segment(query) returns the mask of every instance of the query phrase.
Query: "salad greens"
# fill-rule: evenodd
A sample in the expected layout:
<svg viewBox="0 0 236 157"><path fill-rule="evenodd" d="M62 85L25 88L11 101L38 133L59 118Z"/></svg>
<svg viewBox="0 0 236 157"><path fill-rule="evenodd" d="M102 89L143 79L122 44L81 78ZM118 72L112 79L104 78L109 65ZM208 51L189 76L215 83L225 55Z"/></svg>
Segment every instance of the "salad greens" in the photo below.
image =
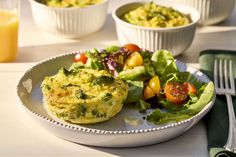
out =
<svg viewBox="0 0 236 157"><path fill-rule="evenodd" d="M214 91L214 87L213 82L209 82L205 87L202 93L197 101L192 104L184 105L184 107L180 109L180 108L175 112L171 111L171 110L175 109L176 106L173 105L166 110L170 111L171 112L161 112L161 110L159 109L157 109L153 112L147 118L147 120L156 124L158 124L170 122L178 122L185 119L189 118L194 115L201 111L205 106L210 101L213 96Z"/></svg>
<svg viewBox="0 0 236 157"><path fill-rule="evenodd" d="M165 80L167 78L164 78L170 74L178 72L178 69L174 59L171 53L172 52L170 52L166 50L161 50L154 52L151 58L152 63L155 70L156 74Z"/></svg>
<svg viewBox="0 0 236 157"><path fill-rule="evenodd" d="M136 67L132 68L134 69L130 69L124 70L119 73L119 77L122 79L127 80L142 80L142 76L143 77L147 74L146 71L145 67L143 66L138 66Z"/></svg>
<svg viewBox="0 0 236 157"><path fill-rule="evenodd" d="M143 100L141 99L140 99L136 102L135 107L135 108L141 112L145 112L147 109L151 108L151 105Z"/></svg>
<svg viewBox="0 0 236 157"><path fill-rule="evenodd" d="M143 81L134 81L128 80L125 82L127 82L129 87L128 91L128 95L126 99L125 103L135 103L142 97L143 93L144 84Z"/></svg>
<svg viewBox="0 0 236 157"><path fill-rule="evenodd" d="M207 83L198 81L190 72L180 72L170 51L164 50L159 50L155 52L139 49L135 44L135 50L129 47L111 46L101 50L94 49L90 51L85 52L85 56L88 58L86 64L81 64L81 62L77 62L72 65L70 69L75 70L81 68L103 69L108 71L116 77L123 79L127 84L129 88L128 95L125 101L125 104L133 104L134 108L141 112L145 112L150 109L155 110L147 116L147 120L156 124L172 122L177 122L188 118L200 112L212 98L214 93L214 86L212 82ZM140 56L130 55L135 52ZM101 80L106 82L106 77ZM175 99L183 99L177 102ZM157 79L151 79L155 77Z"/></svg>

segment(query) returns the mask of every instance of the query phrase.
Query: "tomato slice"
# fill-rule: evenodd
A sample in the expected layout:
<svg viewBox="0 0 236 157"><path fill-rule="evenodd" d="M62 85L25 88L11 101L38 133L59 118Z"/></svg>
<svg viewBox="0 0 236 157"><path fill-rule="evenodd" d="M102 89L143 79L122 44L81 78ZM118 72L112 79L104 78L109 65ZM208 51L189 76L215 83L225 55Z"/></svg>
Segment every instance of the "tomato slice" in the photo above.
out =
<svg viewBox="0 0 236 157"><path fill-rule="evenodd" d="M125 44L123 47L131 52L140 51L140 47L135 44L129 43L130 44Z"/></svg>
<svg viewBox="0 0 236 157"><path fill-rule="evenodd" d="M165 95L167 100L173 103L173 104L177 104L178 105L183 104L188 97L188 90L185 85L181 84L182 83L171 81L173 82L169 82L165 85L164 90Z"/></svg>
<svg viewBox="0 0 236 157"><path fill-rule="evenodd" d="M155 96L155 94L149 86L147 86L144 90L144 91L143 95L145 100L151 98Z"/></svg>
<svg viewBox="0 0 236 157"><path fill-rule="evenodd" d="M81 63L86 64L87 60L88 59L84 53L79 53L75 55L74 63L75 62L83 62Z"/></svg>
<svg viewBox="0 0 236 157"><path fill-rule="evenodd" d="M195 86L189 82L184 82L183 85L185 85L187 89L189 94L192 94L196 95L197 94L197 90Z"/></svg>

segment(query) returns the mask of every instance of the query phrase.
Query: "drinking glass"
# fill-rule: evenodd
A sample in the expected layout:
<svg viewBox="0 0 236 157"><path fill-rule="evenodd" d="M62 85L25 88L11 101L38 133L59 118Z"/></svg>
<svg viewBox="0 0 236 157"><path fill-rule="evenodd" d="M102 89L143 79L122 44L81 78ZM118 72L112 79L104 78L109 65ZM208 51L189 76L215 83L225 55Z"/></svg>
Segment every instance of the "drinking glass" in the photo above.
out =
<svg viewBox="0 0 236 157"><path fill-rule="evenodd" d="M0 0L0 62L10 62L15 60L17 55L18 47L18 40L19 20L19 6L20 0Z"/></svg>

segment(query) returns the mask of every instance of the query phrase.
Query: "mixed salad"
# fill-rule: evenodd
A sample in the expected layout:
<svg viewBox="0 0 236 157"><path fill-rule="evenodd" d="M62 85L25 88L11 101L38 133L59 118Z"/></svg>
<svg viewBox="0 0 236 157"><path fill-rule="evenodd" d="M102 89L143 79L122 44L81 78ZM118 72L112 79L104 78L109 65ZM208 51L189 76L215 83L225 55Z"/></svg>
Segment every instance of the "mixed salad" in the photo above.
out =
<svg viewBox="0 0 236 157"><path fill-rule="evenodd" d="M146 117L149 122L157 124L163 123L176 122L189 118L202 110L207 103L211 101L214 91L214 86L212 82L207 83L198 81L195 77L188 72L180 72L170 51L164 50L160 50L153 52L139 48L139 46L132 44L128 44L123 46L113 46L100 50L94 49L81 53L76 54L74 61L70 69L89 68L106 70L114 76L123 79L128 84L129 88L128 95L124 103L132 106L140 112L146 112L150 109L155 109Z"/></svg>

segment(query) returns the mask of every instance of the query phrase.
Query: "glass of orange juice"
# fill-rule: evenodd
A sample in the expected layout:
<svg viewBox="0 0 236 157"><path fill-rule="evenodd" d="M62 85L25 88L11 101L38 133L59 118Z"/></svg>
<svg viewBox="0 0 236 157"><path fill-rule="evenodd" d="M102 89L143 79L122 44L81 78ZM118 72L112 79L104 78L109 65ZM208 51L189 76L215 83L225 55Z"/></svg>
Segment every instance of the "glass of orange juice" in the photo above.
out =
<svg viewBox="0 0 236 157"><path fill-rule="evenodd" d="M19 4L20 0L0 0L0 62L10 62L15 60L17 55L18 47L18 39L19 19Z"/></svg>

